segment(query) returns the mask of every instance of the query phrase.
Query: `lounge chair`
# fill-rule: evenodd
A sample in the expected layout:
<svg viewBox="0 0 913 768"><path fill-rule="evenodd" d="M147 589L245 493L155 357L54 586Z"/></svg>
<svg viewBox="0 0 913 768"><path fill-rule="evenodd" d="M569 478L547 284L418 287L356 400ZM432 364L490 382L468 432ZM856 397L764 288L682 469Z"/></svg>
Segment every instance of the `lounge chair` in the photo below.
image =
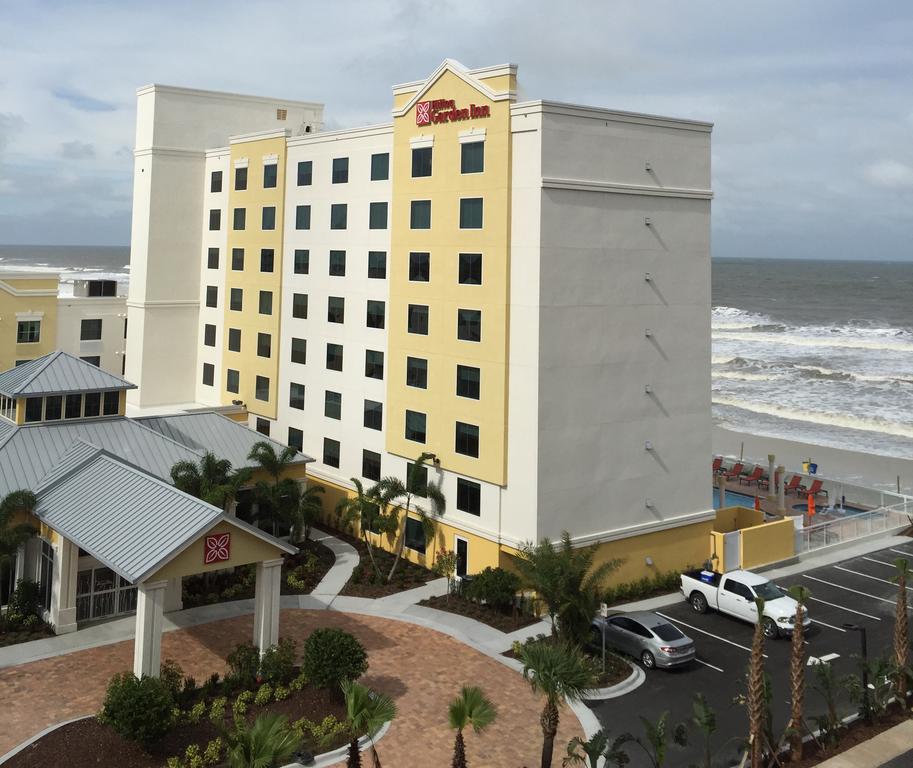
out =
<svg viewBox="0 0 913 768"><path fill-rule="evenodd" d="M816 496L823 494L827 499L828 495L827 490L823 489L823 482L816 478L808 488L802 485L797 488L797 494L799 493Z"/></svg>
<svg viewBox="0 0 913 768"><path fill-rule="evenodd" d="M727 480L732 479L738 477L742 473L744 466L742 462L736 462L731 469L722 473Z"/></svg>
<svg viewBox="0 0 913 768"><path fill-rule="evenodd" d="M765 488L770 489L770 477L761 477L758 481L758 487L761 488L761 487ZM780 480L779 472L775 472L774 483L774 489L778 488Z"/></svg>
<svg viewBox="0 0 913 768"><path fill-rule="evenodd" d="M750 474L744 473L739 476L739 483L740 485L744 483L750 486L753 483L759 483L764 469L760 466L756 466Z"/></svg>
<svg viewBox="0 0 913 768"><path fill-rule="evenodd" d="M723 461L722 457L717 457L713 459L712 470L713 474L719 474L722 470L722 461Z"/></svg>
<svg viewBox="0 0 913 768"><path fill-rule="evenodd" d="M802 478L800 475L793 475L792 477L786 485L784 491L786 496L792 491L798 491Z"/></svg>

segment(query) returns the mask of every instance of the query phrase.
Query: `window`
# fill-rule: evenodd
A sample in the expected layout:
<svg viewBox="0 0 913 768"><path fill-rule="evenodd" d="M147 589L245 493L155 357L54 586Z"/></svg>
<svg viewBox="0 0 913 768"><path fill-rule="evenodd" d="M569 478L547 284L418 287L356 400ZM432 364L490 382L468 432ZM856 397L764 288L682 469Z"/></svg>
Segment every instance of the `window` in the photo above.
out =
<svg viewBox="0 0 913 768"><path fill-rule="evenodd" d="M260 269L261 273L272 273L274 270L274 249L265 249L261 249L260 260Z"/></svg>
<svg viewBox="0 0 913 768"><path fill-rule="evenodd" d="M103 400L103 411L104 415L116 415L119 411L120 393L117 391L108 391L104 393Z"/></svg>
<svg viewBox="0 0 913 768"><path fill-rule="evenodd" d="M233 211L233 230L244 230L246 226L246 208L235 208Z"/></svg>
<svg viewBox="0 0 913 768"><path fill-rule="evenodd" d="M343 230L347 228L347 204L331 204L330 217L330 229L335 230Z"/></svg>
<svg viewBox="0 0 913 768"><path fill-rule="evenodd" d="M457 509L466 513L480 516L481 484L461 478L457 478Z"/></svg>
<svg viewBox="0 0 913 768"><path fill-rule="evenodd" d="M227 369L226 374L226 389L228 392L237 393L239 392L239 371L231 369Z"/></svg>
<svg viewBox="0 0 913 768"><path fill-rule="evenodd" d="M385 302L377 300L368 300L367 305L366 324L368 328L374 328L383 329L385 326Z"/></svg>
<svg viewBox="0 0 913 768"><path fill-rule="evenodd" d="M332 419L339 420L341 419L342 394L337 392L327 390L325 393L325 416Z"/></svg>
<svg viewBox="0 0 913 768"><path fill-rule="evenodd" d="M261 229L265 231L275 230L276 214L276 206L265 206L262 208L261 221Z"/></svg>
<svg viewBox="0 0 913 768"><path fill-rule="evenodd" d="M241 330L234 328L228 328L228 351L239 352L241 351Z"/></svg>
<svg viewBox="0 0 913 768"><path fill-rule="evenodd" d="M51 607L51 602L54 566L54 555L55 551L52 545L48 541L41 540L41 545L39 563L39 602L41 606L49 610Z"/></svg>
<svg viewBox="0 0 913 768"><path fill-rule="evenodd" d="M217 286L207 286L206 291L206 306L212 308L217 307L218 290Z"/></svg>
<svg viewBox="0 0 913 768"><path fill-rule="evenodd" d="M424 335L428 335L429 313L429 308L425 305L415 305L409 304L408 309L407 329L409 333Z"/></svg>
<svg viewBox="0 0 913 768"><path fill-rule="evenodd" d="M81 319L80 336L80 341L93 340L100 340L102 336L102 319Z"/></svg>
<svg viewBox="0 0 913 768"><path fill-rule="evenodd" d="M484 171L484 142L471 142L461 144L461 173L465 174L472 173L480 173Z"/></svg>
<svg viewBox="0 0 913 768"><path fill-rule="evenodd" d="M209 213L209 231L216 231L220 230L221 224L221 210L217 209L211 209Z"/></svg>
<svg viewBox="0 0 913 768"><path fill-rule="evenodd" d="M215 347L216 331L216 326L213 324L204 324L204 345L212 347Z"/></svg>
<svg viewBox="0 0 913 768"><path fill-rule="evenodd" d="M84 395L84 417L96 417L100 415L101 409L101 392L91 392Z"/></svg>
<svg viewBox="0 0 913 768"><path fill-rule="evenodd" d="M370 180L389 180L389 153L381 153L379 154L372 154L371 159L371 169Z"/></svg>
<svg viewBox="0 0 913 768"><path fill-rule="evenodd" d="M381 478L381 454L367 450L363 450L362 471L362 477L370 480L379 481Z"/></svg>
<svg viewBox="0 0 913 768"><path fill-rule="evenodd" d="M308 186L312 184L312 161L299 161L297 165L297 186Z"/></svg>
<svg viewBox="0 0 913 768"><path fill-rule="evenodd" d="M482 254L476 253L459 253L459 283L470 285L482 285Z"/></svg>
<svg viewBox="0 0 913 768"><path fill-rule="evenodd" d="M230 293L230 310L237 311L242 311L243 303L243 290L240 288L231 288Z"/></svg>
<svg viewBox="0 0 913 768"><path fill-rule="evenodd" d="M261 290L259 293L259 299L258 310L260 315L272 315L272 303L273 295L272 291Z"/></svg>
<svg viewBox="0 0 913 768"><path fill-rule="evenodd" d="M329 276L344 276L346 269L346 251L342 250L331 250L329 253Z"/></svg>
<svg viewBox="0 0 913 768"><path fill-rule="evenodd" d="M257 355L261 357L268 358L271 356L271 335L266 333L257 333Z"/></svg>
<svg viewBox="0 0 913 768"><path fill-rule="evenodd" d="M206 386L214 386L214 365L210 363L203 363L202 370L202 384Z"/></svg>
<svg viewBox="0 0 913 768"><path fill-rule="evenodd" d="M100 368L100 356L80 356L80 359L93 365Z"/></svg>
<svg viewBox="0 0 913 768"><path fill-rule="evenodd" d="M235 167L235 189L239 191L247 189L247 167Z"/></svg>
<svg viewBox="0 0 913 768"><path fill-rule="evenodd" d="M339 467L340 453L340 445L339 441L328 438L324 438L323 457L323 464L337 468Z"/></svg>
<svg viewBox="0 0 913 768"><path fill-rule="evenodd" d="M381 402L374 401L365 399L364 404L364 427L375 430L382 430L383 406Z"/></svg>
<svg viewBox="0 0 913 768"><path fill-rule="evenodd" d="M62 396L58 395L54 396L47 396L45 399L45 406L44 421L55 421L60 419L62 414ZM111 393L106 393L106 404L107 402L107 395Z"/></svg>
<svg viewBox="0 0 913 768"><path fill-rule="evenodd" d="M406 547L422 554L426 552L427 545L424 527L420 521L411 517L407 517L405 528L405 545Z"/></svg>
<svg viewBox="0 0 913 768"><path fill-rule="evenodd" d="M25 423L41 421L42 416L42 411L43 399L40 397L31 397L26 399Z"/></svg>
<svg viewBox="0 0 913 768"><path fill-rule="evenodd" d="M264 435L268 437L270 433L270 424L269 420L262 418L256 418L256 426L255 428L257 432Z"/></svg>
<svg viewBox="0 0 913 768"><path fill-rule="evenodd" d="M428 474L428 470L427 466L423 466L419 467L413 463L407 463L406 474L406 478L412 478L413 472L417 473L414 479L414 494L421 497L427 497Z"/></svg>
<svg viewBox="0 0 913 768"><path fill-rule="evenodd" d="M291 382L290 384L289 401L289 407L295 409L300 410L304 410L305 389L304 385L299 383Z"/></svg>
<svg viewBox="0 0 913 768"><path fill-rule="evenodd" d="M426 282L430 281L430 254L426 252L411 252L409 255L409 281Z"/></svg>
<svg viewBox="0 0 913 768"><path fill-rule="evenodd" d="M294 252L293 268L294 274L309 274L309 250L305 249L296 249Z"/></svg>
<svg viewBox="0 0 913 768"><path fill-rule="evenodd" d="M384 363L384 354L382 351L366 350L365 363L365 376L369 378L379 379L383 379Z"/></svg>
<svg viewBox="0 0 913 768"><path fill-rule="evenodd" d="M745 600L752 601L754 597L748 587L740 582L739 582L730 578L726 580L722 591L727 591L733 594L743 597Z"/></svg>
<svg viewBox="0 0 913 768"><path fill-rule="evenodd" d="M345 302L343 297L336 297L330 296L328 298L327 321L331 323L344 323L344 318Z"/></svg>
<svg viewBox="0 0 913 768"><path fill-rule="evenodd" d="M456 394L459 396L478 400L480 397L480 369L476 367L457 365L456 386Z"/></svg>
<svg viewBox="0 0 913 768"><path fill-rule="evenodd" d="M343 345L328 343L326 351L326 368L330 370L343 371Z"/></svg>
<svg viewBox="0 0 913 768"><path fill-rule="evenodd" d="M288 427L288 437L287 444L298 451L303 451L303 431L293 427Z"/></svg>
<svg viewBox="0 0 913 768"><path fill-rule="evenodd" d="M41 321L37 320L30 320L28 321L19 321L17 325L17 343L37 343L40 339L40 331Z"/></svg>
<svg viewBox="0 0 913 768"><path fill-rule="evenodd" d="M212 171L211 176L210 193L218 193L222 191L222 180L223 176L222 171Z"/></svg>
<svg viewBox="0 0 913 768"><path fill-rule="evenodd" d="M293 318L306 319L308 315L308 294L293 293L292 312Z"/></svg>
<svg viewBox="0 0 913 768"><path fill-rule="evenodd" d="M332 183L336 184L348 182L348 172L349 164L348 157L344 157L342 158L334 158L332 164Z"/></svg>
<svg viewBox="0 0 913 768"><path fill-rule="evenodd" d="M243 271L244 267L244 248L232 248L232 254L231 269L234 271Z"/></svg>
<svg viewBox="0 0 913 768"><path fill-rule="evenodd" d="M306 354L307 344L305 339L297 338L293 337L291 340L291 362L295 363L306 364Z"/></svg>
<svg viewBox="0 0 913 768"><path fill-rule="evenodd" d="M81 394L67 394L65 401L65 418L70 419L79 418L81 414L82 404L82 398Z"/></svg>
<svg viewBox="0 0 913 768"><path fill-rule="evenodd" d="M406 385L418 388L427 389L427 360L413 357L407 357Z"/></svg>
<svg viewBox="0 0 913 768"><path fill-rule="evenodd" d="M270 164L264 165L263 172L263 188L277 188L278 166L275 162Z"/></svg>
<svg viewBox="0 0 913 768"><path fill-rule="evenodd" d="M311 205L296 205L296 230L309 230L311 225Z"/></svg>
<svg viewBox="0 0 913 768"><path fill-rule="evenodd" d="M481 342L481 310L458 309L458 339L476 342Z"/></svg>
<svg viewBox="0 0 913 768"><path fill-rule="evenodd" d="M219 248L215 247L208 248L208 260L207 265L209 269L219 269Z"/></svg>
<svg viewBox="0 0 913 768"><path fill-rule="evenodd" d="M483 202L482 198L465 198L460 200L460 229L481 229L483 224Z"/></svg>
<svg viewBox="0 0 913 768"><path fill-rule="evenodd" d="M467 424L460 422L456 422L455 438L455 452L464 455L476 458L479 456L479 427L474 425Z"/></svg>
<svg viewBox="0 0 913 768"><path fill-rule="evenodd" d="M369 229L387 229L387 220L388 204L385 202L373 202L369 204Z"/></svg>
<svg viewBox="0 0 913 768"><path fill-rule="evenodd" d="M368 251L368 278L375 279L386 279L386 252L378 251Z"/></svg>
<svg viewBox="0 0 913 768"><path fill-rule="evenodd" d="M405 439L421 443L425 443L426 439L426 414L409 410L405 410Z"/></svg>
<svg viewBox="0 0 913 768"><path fill-rule="evenodd" d="M430 229L431 225L431 200L416 200L411 202L410 223L410 229Z"/></svg>
<svg viewBox="0 0 913 768"><path fill-rule="evenodd" d="M432 147L418 147L412 149L412 178L425 177L430 177L432 174Z"/></svg>
<svg viewBox="0 0 913 768"><path fill-rule="evenodd" d="M257 375L255 379L255 397L257 400L266 401L270 400L270 380L266 377Z"/></svg>

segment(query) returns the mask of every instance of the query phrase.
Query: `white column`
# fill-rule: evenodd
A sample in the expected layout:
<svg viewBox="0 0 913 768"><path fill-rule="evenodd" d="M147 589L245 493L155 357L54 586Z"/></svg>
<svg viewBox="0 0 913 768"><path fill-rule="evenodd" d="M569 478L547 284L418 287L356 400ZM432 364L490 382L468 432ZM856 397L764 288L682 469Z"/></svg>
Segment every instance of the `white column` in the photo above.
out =
<svg viewBox="0 0 913 768"><path fill-rule="evenodd" d="M59 635L76 631L76 588L78 561L78 548L71 542L61 536L59 545L55 548L49 621L54 628L55 634Z"/></svg>
<svg viewBox="0 0 913 768"><path fill-rule="evenodd" d="M168 580L165 595L164 608L164 612L170 612L182 610L183 606L182 599L182 577L176 577Z"/></svg>
<svg viewBox="0 0 913 768"><path fill-rule="evenodd" d="M260 649L261 657L268 647L278 644L279 636L279 617L282 558L258 562L256 568L254 629L253 634L253 643Z"/></svg>
<svg viewBox="0 0 913 768"><path fill-rule="evenodd" d="M774 501L776 498L776 491L774 483L776 475L775 472L775 454L768 454L769 471L768 478L769 478L768 493L767 497L769 501Z"/></svg>
<svg viewBox="0 0 913 768"><path fill-rule="evenodd" d="M785 492L786 481L785 474L785 468L783 465L779 465L776 470L780 475L780 482L778 492L778 496L777 509L778 513L782 515L786 513Z"/></svg>
<svg viewBox="0 0 913 768"><path fill-rule="evenodd" d="M13 582L13 589L17 585L19 581L25 578L27 553L26 544L21 544L18 548L16 556L15 567Z"/></svg>
<svg viewBox="0 0 913 768"><path fill-rule="evenodd" d="M137 602L134 659L134 674L138 677L145 676L158 677L160 673L161 657L161 638L163 626L163 611L168 580L148 582L137 585Z"/></svg>
<svg viewBox="0 0 913 768"><path fill-rule="evenodd" d="M717 480L719 492L719 506L721 510L727 506L726 501L726 480L724 476L720 475Z"/></svg>

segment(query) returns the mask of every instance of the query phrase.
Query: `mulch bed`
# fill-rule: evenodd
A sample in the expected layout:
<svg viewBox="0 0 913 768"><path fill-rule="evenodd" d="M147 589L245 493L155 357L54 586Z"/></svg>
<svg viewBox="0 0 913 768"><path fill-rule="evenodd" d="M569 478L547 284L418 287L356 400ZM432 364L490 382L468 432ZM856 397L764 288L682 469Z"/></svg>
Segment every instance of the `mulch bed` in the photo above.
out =
<svg viewBox="0 0 913 768"><path fill-rule="evenodd" d="M596 654L588 653L597 665L599 673L593 687L606 688L622 682L632 675L631 666L622 658L614 653L606 650L606 668L604 674L601 669L602 658L601 652ZM505 657L518 660L518 656L512 648L500 654Z"/></svg>
<svg viewBox="0 0 913 768"><path fill-rule="evenodd" d="M395 559L396 555L376 547L371 548L383 579L378 583L366 546L363 541L343 532L323 526L333 535L347 542L357 550L361 560L340 595L369 598L379 598L422 586L439 577L433 571L401 558L391 583L386 583L386 577Z"/></svg>
<svg viewBox="0 0 913 768"><path fill-rule="evenodd" d="M38 627L27 630L12 630L4 631L0 630L0 647L4 647L54 636L53 630L49 625L42 623Z"/></svg>
<svg viewBox="0 0 913 768"><path fill-rule="evenodd" d="M537 623L539 618L532 615L518 612L514 613L510 612L506 613L491 606L472 601L458 594L452 594L448 596L438 596L423 600L419 604L476 620L502 632L509 633L521 628Z"/></svg>

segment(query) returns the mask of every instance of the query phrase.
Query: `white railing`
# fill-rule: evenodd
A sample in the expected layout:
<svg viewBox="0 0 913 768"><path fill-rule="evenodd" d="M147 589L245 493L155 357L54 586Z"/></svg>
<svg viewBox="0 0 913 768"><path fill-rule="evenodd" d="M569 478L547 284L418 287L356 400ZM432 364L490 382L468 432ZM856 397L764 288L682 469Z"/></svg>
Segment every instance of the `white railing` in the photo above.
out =
<svg viewBox="0 0 913 768"><path fill-rule="evenodd" d="M913 500L907 498L902 502L861 513L849 515L834 520L805 527L797 532L799 554L879 533L886 533L903 529L909 527L913 521Z"/></svg>

